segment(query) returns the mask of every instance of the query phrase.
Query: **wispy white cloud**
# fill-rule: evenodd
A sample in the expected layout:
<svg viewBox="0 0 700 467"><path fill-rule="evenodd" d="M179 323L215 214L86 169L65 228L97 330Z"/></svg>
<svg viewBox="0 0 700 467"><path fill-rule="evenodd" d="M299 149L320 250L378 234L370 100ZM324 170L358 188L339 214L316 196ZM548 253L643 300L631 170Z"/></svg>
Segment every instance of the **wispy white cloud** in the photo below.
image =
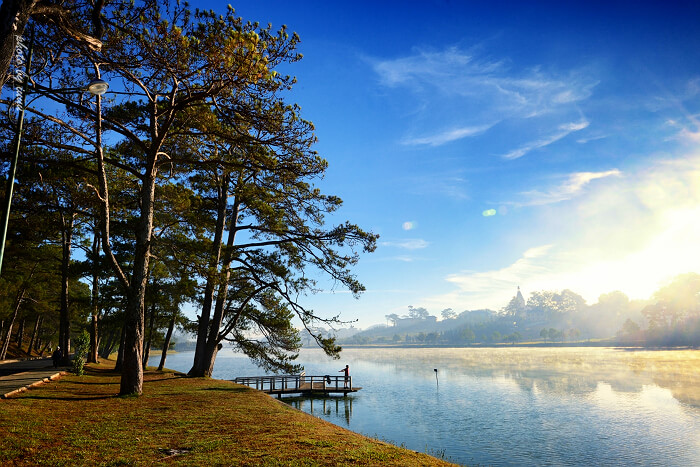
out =
<svg viewBox="0 0 700 467"><path fill-rule="evenodd" d="M687 143L696 144L700 143L700 129L696 131L691 130L687 128L683 128L679 134L679 138Z"/></svg>
<svg viewBox="0 0 700 467"><path fill-rule="evenodd" d="M598 83L572 72L558 75L554 73L543 71L541 67L513 71L507 64L507 60L489 60L479 58L475 51L464 51L454 46L442 51L417 50L411 56L385 60L373 60L372 65L382 84L392 87L405 86L417 91L428 90L432 92L436 89L448 96L477 97L484 102L490 102L501 110L508 108L522 116L540 113L554 106L573 103L590 97L592 88Z"/></svg>
<svg viewBox="0 0 700 467"><path fill-rule="evenodd" d="M511 290L520 284L520 282L529 277L540 274L546 271L546 267L542 264L542 260L552 248L552 245L543 245L531 248L523 253L521 258L509 265L498 270L452 274L446 277L446 281L456 285L463 291L474 291L479 290L491 293L505 288Z"/></svg>
<svg viewBox="0 0 700 467"><path fill-rule="evenodd" d="M563 124L558 127L557 132L549 136L549 137L530 142L521 147L507 153L502 156L505 159L511 160L519 158L534 150L545 147L560 140L573 132L582 130L588 127L589 122L584 120L579 122L574 122Z"/></svg>
<svg viewBox="0 0 700 467"><path fill-rule="evenodd" d="M401 262L410 263L415 261L415 258L408 256L396 256L389 258L389 259L393 261L397 261Z"/></svg>
<svg viewBox="0 0 700 467"><path fill-rule="evenodd" d="M533 190L521 193L522 200L516 202L510 203L517 206L534 206L550 204L572 199L574 197L578 195L594 180L612 177L621 177L622 173L617 169L611 169L611 170L599 172L578 172L569 174L563 182L552 188L546 191Z"/></svg>
<svg viewBox="0 0 700 467"><path fill-rule="evenodd" d="M417 50L409 56L382 60L370 60L381 84L387 87L407 89L416 96L426 121L420 125L423 134L405 137L402 144L438 146L487 132L498 122L511 119L530 119L561 112L567 114L576 109L577 103L589 97L597 83L585 71L573 70L563 72L547 71L540 67L533 67L519 70L513 69L508 59L484 59L476 49L466 50L454 47L441 50Z"/></svg>
<svg viewBox="0 0 700 467"><path fill-rule="evenodd" d="M406 239L408 240L392 241L387 241L379 243L381 246L392 247L408 250L417 250L427 248L430 243L422 239Z"/></svg>
<svg viewBox="0 0 700 467"><path fill-rule="evenodd" d="M603 139L608 138L608 135L602 134L600 135L591 135L577 139L576 142L580 144L585 144L592 141L595 141Z"/></svg>
<svg viewBox="0 0 700 467"><path fill-rule="evenodd" d="M422 173L417 176L408 177L405 182L407 189L417 194L424 195L438 195L447 197L452 199L461 200L469 199L469 194L467 188L468 181L463 175L463 169L451 169L447 171L441 170L431 173Z"/></svg>
<svg viewBox="0 0 700 467"><path fill-rule="evenodd" d="M468 137L475 136L484 133L494 125L481 125L479 126L467 127L459 128L443 131L437 134L420 137L415 137L403 140L401 144L415 146L420 145L439 146L450 142Z"/></svg>
<svg viewBox="0 0 700 467"><path fill-rule="evenodd" d="M547 275L552 266L549 255L553 245L541 245L527 250L515 262L497 270L481 271L465 271L449 275L444 279L449 283L455 285L456 289L446 294L426 299L426 303L444 307L449 306L457 309L466 308L470 309L485 308L498 309L506 304L515 293L518 287L529 283L532 278Z"/></svg>
<svg viewBox="0 0 700 467"><path fill-rule="evenodd" d="M384 85L391 86L405 85L417 87L423 82L440 82L453 79L457 74L457 70L470 70L472 74L484 75L492 72L502 65L498 62L479 62L469 53L462 51L455 47L451 47L443 51L438 52L418 50L412 55L395 59L381 60L373 60L373 66L381 81Z"/></svg>
<svg viewBox="0 0 700 467"><path fill-rule="evenodd" d="M665 122L668 126L677 130L676 135L670 139L675 139L685 144L696 146L700 141L700 116L696 115L686 114L684 119L670 119Z"/></svg>
<svg viewBox="0 0 700 467"><path fill-rule="evenodd" d="M523 259L525 260L537 258L541 257L547 254L548 251L551 250L552 246L551 244L531 248L527 250L523 253Z"/></svg>

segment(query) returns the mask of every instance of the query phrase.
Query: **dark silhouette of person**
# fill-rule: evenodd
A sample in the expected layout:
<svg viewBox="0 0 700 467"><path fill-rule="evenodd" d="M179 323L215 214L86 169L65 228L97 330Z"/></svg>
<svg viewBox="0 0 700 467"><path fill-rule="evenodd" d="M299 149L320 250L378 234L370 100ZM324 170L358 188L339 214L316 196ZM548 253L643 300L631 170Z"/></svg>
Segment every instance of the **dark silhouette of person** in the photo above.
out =
<svg viewBox="0 0 700 467"><path fill-rule="evenodd" d="M58 367L63 355L60 347L57 347L57 348L52 354L53 365L55 369L56 368Z"/></svg>
<svg viewBox="0 0 700 467"><path fill-rule="evenodd" d="M347 388L350 380L349 375L349 365L346 365L344 369L339 370L339 372L343 372L344 374L344 388Z"/></svg>

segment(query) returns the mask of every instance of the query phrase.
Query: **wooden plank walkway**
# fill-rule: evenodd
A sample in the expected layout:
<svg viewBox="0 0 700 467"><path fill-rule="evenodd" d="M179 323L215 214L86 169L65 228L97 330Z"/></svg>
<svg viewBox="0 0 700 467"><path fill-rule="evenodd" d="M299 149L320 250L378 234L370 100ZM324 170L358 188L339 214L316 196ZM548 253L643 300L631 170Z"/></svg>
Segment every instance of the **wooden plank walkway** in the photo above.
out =
<svg viewBox="0 0 700 467"><path fill-rule="evenodd" d="M333 376L329 375L315 376L308 376L303 373L298 375L265 376L243 377L237 377L234 382L248 386L269 394L274 394L280 397L287 394L314 395L319 395L342 394L345 396L349 393L358 392L362 387L352 387L352 377L348 377L346 382L345 376Z"/></svg>

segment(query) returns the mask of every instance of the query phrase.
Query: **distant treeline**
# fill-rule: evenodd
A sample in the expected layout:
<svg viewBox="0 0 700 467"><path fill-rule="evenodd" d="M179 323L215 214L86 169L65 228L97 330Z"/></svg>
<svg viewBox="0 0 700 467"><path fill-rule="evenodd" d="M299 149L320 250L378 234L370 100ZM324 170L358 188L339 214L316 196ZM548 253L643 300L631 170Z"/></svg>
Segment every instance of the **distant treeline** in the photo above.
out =
<svg viewBox="0 0 700 467"><path fill-rule="evenodd" d="M526 302L519 289L506 306L499 310L468 310L458 314L449 309L442 310L440 321L425 309L410 306L407 316L386 315L387 324L376 326L340 340L341 344L351 345L384 344L460 345L516 343L523 342L566 343L606 339L612 343L645 346L700 346L700 274L688 273L676 277L672 282L656 291L649 300L630 300L624 293L617 291L601 295L596 304L588 305L583 297L570 290L532 292Z"/></svg>

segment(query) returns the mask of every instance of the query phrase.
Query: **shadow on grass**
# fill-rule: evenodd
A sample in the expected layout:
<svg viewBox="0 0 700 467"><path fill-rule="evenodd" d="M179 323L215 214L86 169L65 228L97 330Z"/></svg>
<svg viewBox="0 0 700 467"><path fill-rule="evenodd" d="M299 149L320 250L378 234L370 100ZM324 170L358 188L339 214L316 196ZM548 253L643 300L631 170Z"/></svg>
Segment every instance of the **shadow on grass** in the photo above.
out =
<svg viewBox="0 0 700 467"><path fill-rule="evenodd" d="M176 379L177 378L169 377L166 377L162 378L147 378L149 379L144 378L143 383L145 385L151 383L165 381L175 381Z"/></svg>
<svg viewBox="0 0 700 467"><path fill-rule="evenodd" d="M122 372L116 371L110 367L96 367L92 365L84 367L84 371L86 375L95 376L120 376Z"/></svg>
<svg viewBox="0 0 700 467"><path fill-rule="evenodd" d="M71 384L82 385L105 385L116 384L115 382L109 381L86 381L82 380L80 381L70 381Z"/></svg>
<svg viewBox="0 0 700 467"><path fill-rule="evenodd" d="M234 393L241 393L253 391L251 388L245 387L209 387L205 388L201 388L200 390L203 391L214 391Z"/></svg>
<svg viewBox="0 0 700 467"><path fill-rule="evenodd" d="M97 395L93 394L82 396L78 394L70 397L62 396L47 396L46 394L38 395L32 395L29 393L21 397L21 399L45 400L68 401L96 400L101 400L114 399L118 397L118 393L113 393L101 395Z"/></svg>

